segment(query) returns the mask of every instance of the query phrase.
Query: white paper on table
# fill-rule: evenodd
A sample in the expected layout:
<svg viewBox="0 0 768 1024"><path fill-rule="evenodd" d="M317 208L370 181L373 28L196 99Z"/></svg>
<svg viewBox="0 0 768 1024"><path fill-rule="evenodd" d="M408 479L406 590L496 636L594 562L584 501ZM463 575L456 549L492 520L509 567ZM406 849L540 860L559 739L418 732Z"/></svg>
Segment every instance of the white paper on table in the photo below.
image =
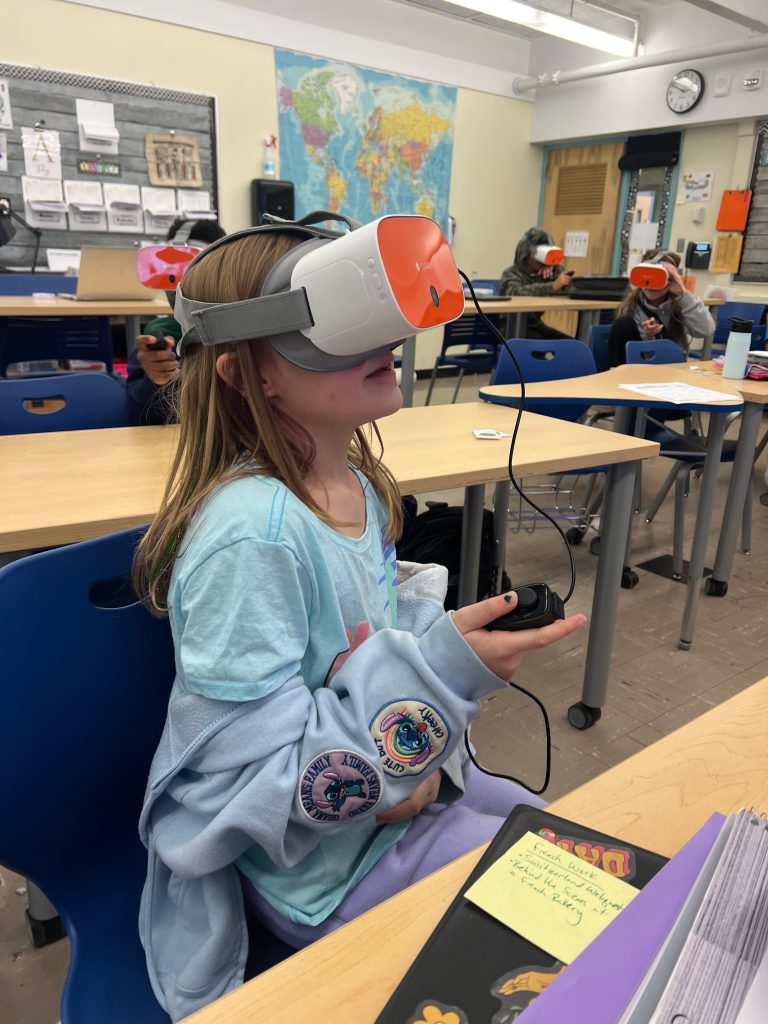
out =
<svg viewBox="0 0 768 1024"><path fill-rule="evenodd" d="M0 128L7 129L13 129L13 124L12 111L7 80L0 78Z"/></svg>
<svg viewBox="0 0 768 1024"><path fill-rule="evenodd" d="M46 254L49 270L56 273L66 273L74 271L75 276L79 271L81 250L77 249L69 249L47 248Z"/></svg>
<svg viewBox="0 0 768 1024"><path fill-rule="evenodd" d="M98 181L64 180L63 184L65 199L70 207L74 206L81 210L98 211L104 210L105 206L102 191L102 183Z"/></svg>
<svg viewBox="0 0 768 1024"><path fill-rule="evenodd" d="M61 162L61 148L59 131L22 127L21 131L26 175L33 177L45 179L61 179L62 175Z"/></svg>
<svg viewBox="0 0 768 1024"><path fill-rule="evenodd" d="M108 102L76 99L76 108L79 136L80 149L85 152L97 152L101 154L117 154L120 134L115 125L113 104Z"/></svg>
<svg viewBox="0 0 768 1024"><path fill-rule="evenodd" d="M193 212L199 215L209 214L212 219L216 216L211 209L211 201L209 192L205 190L197 190L177 189L177 204L179 212L188 213Z"/></svg>
<svg viewBox="0 0 768 1024"><path fill-rule="evenodd" d="M656 401L661 401L672 404L701 404L713 402L727 402L732 403L737 396L725 394L714 390L697 387L683 383L671 382L665 383L631 384L618 384L620 388L649 397Z"/></svg>
<svg viewBox="0 0 768 1024"><path fill-rule="evenodd" d="M175 217L179 214L176 202L176 190L169 188L160 188L148 186L141 186L141 201L144 211L155 216Z"/></svg>
<svg viewBox="0 0 768 1024"><path fill-rule="evenodd" d="M8 172L8 161L7 138L6 133L0 133L0 172Z"/></svg>
<svg viewBox="0 0 768 1024"><path fill-rule="evenodd" d="M645 251L656 247L658 234L659 225L656 221L647 223L632 223L629 236L629 249Z"/></svg>

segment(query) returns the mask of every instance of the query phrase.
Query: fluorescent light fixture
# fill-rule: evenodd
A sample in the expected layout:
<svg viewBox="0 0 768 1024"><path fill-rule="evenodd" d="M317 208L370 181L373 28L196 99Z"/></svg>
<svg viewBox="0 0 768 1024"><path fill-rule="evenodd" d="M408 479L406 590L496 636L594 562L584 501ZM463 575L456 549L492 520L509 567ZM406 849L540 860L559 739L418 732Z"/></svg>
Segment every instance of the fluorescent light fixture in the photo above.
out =
<svg viewBox="0 0 768 1024"><path fill-rule="evenodd" d="M608 33L575 20L529 6L516 0L445 0L447 3L521 25L579 44L619 56L628 57L635 55L635 41Z"/></svg>

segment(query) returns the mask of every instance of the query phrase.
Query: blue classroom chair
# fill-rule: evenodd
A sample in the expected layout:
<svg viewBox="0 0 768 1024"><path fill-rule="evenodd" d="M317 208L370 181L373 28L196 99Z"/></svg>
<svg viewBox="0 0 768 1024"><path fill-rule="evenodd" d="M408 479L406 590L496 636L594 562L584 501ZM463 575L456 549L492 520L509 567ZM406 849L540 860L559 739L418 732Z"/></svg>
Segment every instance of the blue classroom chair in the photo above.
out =
<svg viewBox="0 0 768 1024"><path fill-rule="evenodd" d="M113 370L113 355L110 325L107 317L83 316L49 316L19 317L0 317L0 376L4 377L10 364L51 359L57 360L76 359L104 362L108 374Z"/></svg>
<svg viewBox="0 0 768 1024"><path fill-rule="evenodd" d="M451 402L455 402L465 371L470 370L492 373L497 361L500 343L497 337L480 316L476 314L463 316L445 325L440 354L436 357L425 402L429 406L438 371L441 366L455 366L460 370ZM499 328L501 317L496 314L491 314L487 318Z"/></svg>
<svg viewBox="0 0 768 1024"><path fill-rule="evenodd" d="M128 426L128 400L124 385L109 376L96 373L75 373L58 376L0 381L0 435ZM50 411L34 412L35 402L40 406L63 399L63 405Z"/></svg>
<svg viewBox="0 0 768 1024"><path fill-rule="evenodd" d="M766 314L766 304L753 302L727 301L722 306L716 307L716 325L712 345L712 354L723 353L731 328L730 317L738 317L752 321L756 328L762 325ZM753 347L764 347L765 337L765 331L753 334ZM762 340L764 344L754 344Z"/></svg>
<svg viewBox="0 0 768 1024"><path fill-rule="evenodd" d="M76 290L78 277L47 273L0 273L0 295L9 296L30 296L34 293L74 294Z"/></svg>
<svg viewBox="0 0 768 1024"><path fill-rule="evenodd" d="M152 617L135 598L126 581L141 530L133 530L28 556L0 569L0 617L3 623L2 715L0 719L0 775L6 780L0 796L0 812L13 827L0 830L0 862L38 885L57 908L71 942L71 958L61 1004L61 1024L168 1024L169 1019L152 994L138 931L139 900L146 872L146 853L138 837L138 819L150 764L163 727L175 666L169 622ZM46 642L40 643L42 622Z"/></svg>
<svg viewBox="0 0 768 1024"><path fill-rule="evenodd" d="M610 369L610 363L608 343L608 338L612 326L612 322L607 324L596 324L591 326L590 331L590 345L597 371L602 372Z"/></svg>

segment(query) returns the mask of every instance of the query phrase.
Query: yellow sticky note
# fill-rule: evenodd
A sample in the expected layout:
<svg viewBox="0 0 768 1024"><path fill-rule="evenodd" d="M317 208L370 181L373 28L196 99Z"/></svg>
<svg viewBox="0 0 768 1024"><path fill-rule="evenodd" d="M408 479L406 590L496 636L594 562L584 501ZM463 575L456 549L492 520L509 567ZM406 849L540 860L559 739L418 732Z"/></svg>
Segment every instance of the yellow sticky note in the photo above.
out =
<svg viewBox="0 0 768 1024"><path fill-rule="evenodd" d="M637 889L529 831L482 875L465 894L468 899L538 947L565 963L571 963L637 894Z"/></svg>

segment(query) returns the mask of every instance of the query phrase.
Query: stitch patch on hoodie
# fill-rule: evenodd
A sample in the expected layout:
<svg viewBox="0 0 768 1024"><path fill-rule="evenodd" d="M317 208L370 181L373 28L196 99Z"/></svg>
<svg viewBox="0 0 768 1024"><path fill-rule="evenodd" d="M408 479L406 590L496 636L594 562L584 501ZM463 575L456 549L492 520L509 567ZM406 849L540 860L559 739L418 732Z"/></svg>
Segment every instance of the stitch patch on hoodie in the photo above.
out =
<svg viewBox="0 0 768 1024"><path fill-rule="evenodd" d="M300 802L304 813L315 821L331 823L356 818L370 811L379 803L381 796L381 776L375 767L357 753L344 750L337 750L323 753L311 761L302 772L299 788Z"/></svg>
<svg viewBox="0 0 768 1024"><path fill-rule="evenodd" d="M372 736L379 752L381 769L387 774L397 778L421 773L433 759L441 754L450 736L450 730L442 714L432 706L424 702L412 698L384 705L376 714L369 725Z"/></svg>

